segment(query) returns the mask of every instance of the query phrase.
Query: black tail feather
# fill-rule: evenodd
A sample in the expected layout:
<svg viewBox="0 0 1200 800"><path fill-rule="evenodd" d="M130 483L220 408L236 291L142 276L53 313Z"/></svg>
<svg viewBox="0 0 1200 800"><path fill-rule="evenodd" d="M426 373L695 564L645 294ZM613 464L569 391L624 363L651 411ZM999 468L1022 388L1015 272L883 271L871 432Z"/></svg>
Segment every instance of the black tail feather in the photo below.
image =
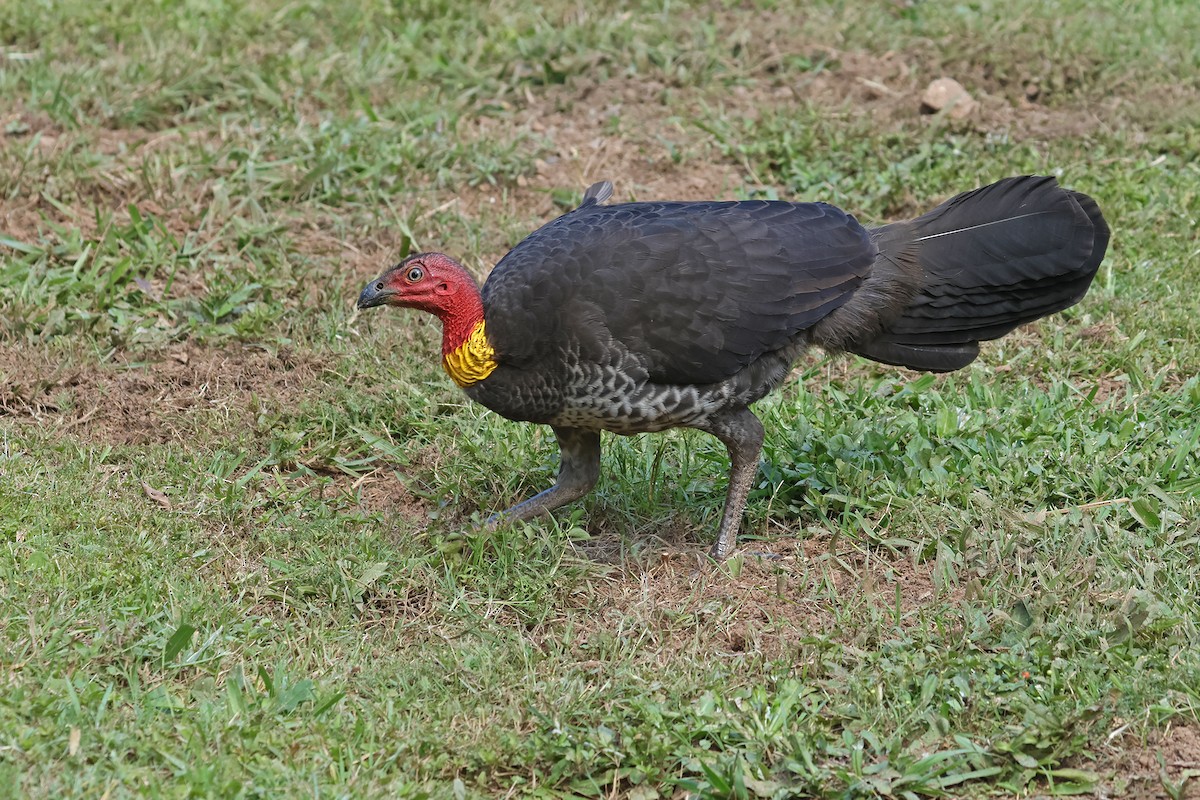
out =
<svg viewBox="0 0 1200 800"><path fill-rule="evenodd" d="M881 281L912 285L911 294L877 317L877 328L844 348L881 362L931 371L947 371L967 365L978 355L978 342L999 338L1020 325L1071 306L1084 296L1106 252L1110 232L1096 203L1084 194L1060 188L1052 177L1013 177L957 196L919 218L871 231L880 252Z"/></svg>

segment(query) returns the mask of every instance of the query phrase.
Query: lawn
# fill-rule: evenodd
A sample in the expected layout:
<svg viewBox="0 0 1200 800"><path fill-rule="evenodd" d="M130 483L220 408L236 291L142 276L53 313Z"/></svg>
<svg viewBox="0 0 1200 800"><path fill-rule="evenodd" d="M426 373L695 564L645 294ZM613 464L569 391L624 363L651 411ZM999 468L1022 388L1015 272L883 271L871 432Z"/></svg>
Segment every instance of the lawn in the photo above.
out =
<svg viewBox="0 0 1200 800"><path fill-rule="evenodd" d="M450 0L30 0L0 7L0 797L824 797L1037 796L1200 797L1200 84L1200 5L1188 0L1042 0L854 3ZM354 310L359 288L410 249L446 250L481 276L526 233L576 203L589 182L613 179L618 200L762 197L835 202L871 224L914 215L953 194L1007 175L1038 172L1097 198L1113 229L1113 246L1082 303L987 346L975 365L938 378L812 352L784 390L757 404L768 436L738 555L719 568L705 561L724 501L725 448L694 431L606 439L601 485L551 520L482 532L480 521L553 482L558 454L550 430L512 423L469 403L439 366L437 321L415 312ZM969 119L920 112L921 90L941 75L957 77L980 104Z"/></svg>

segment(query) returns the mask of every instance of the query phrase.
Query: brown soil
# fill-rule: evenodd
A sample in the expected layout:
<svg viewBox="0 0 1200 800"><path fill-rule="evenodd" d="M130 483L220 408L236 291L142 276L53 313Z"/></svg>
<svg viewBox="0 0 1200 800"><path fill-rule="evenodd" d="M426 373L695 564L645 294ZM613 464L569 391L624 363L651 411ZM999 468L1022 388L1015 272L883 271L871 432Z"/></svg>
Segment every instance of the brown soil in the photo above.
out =
<svg viewBox="0 0 1200 800"><path fill-rule="evenodd" d="M750 165L733 163L720 156L706 134L674 116L693 113L695 108L709 106L730 117L754 120L765 107L777 112L806 103L835 113L869 117L879 131L950 124L941 118L921 113L920 97L927 83L940 75L932 56L923 61L893 51L881 55L781 41L779 32L790 27L766 15L753 30L760 64L744 83L723 90L679 89L654 80L582 76L532 96L515 114L515 124L534 133L550 152L536 163L536 174L518 179L518 187L501 195L489 185L459 193L463 214L482 217L499 202L507 203L506 211L542 221L561 213L549 196L555 188L579 190L596 181L610 178L616 185L615 200L731 198L747 187L766 187ZM1023 97L1015 102L983 74L961 77L980 105L970 119L951 123L958 129L1019 140L1082 136L1100 129L1111 108L1048 108ZM789 76L778 68L788 53L815 53L830 66ZM486 139L514 126L514 119L476 118L466 136Z"/></svg>
<svg viewBox="0 0 1200 800"><path fill-rule="evenodd" d="M38 242L50 226L79 231L84 238L95 238L99 233L98 220L119 225L129 223L128 207L135 204L142 214L154 216L175 236L181 238L194 228L208 206L209 184L182 184L183 177L143 179L141 167L153 152L189 139L210 138L206 132L181 130L156 131L91 127L77 130L66 130L43 113L0 108L0 131L10 131L0 135L0 165L5 165L21 182L13 198L0 197L0 231L19 241ZM101 157L105 161L85 173L57 174L48 167L78 150ZM41 174L30 173L24 153L32 148L35 157L30 163L43 165ZM55 198L59 203L48 202L47 195Z"/></svg>
<svg viewBox="0 0 1200 800"><path fill-rule="evenodd" d="M1095 794L1099 797L1117 797L1132 800L1171 799L1196 800L1200 797L1200 725L1170 725L1152 733L1147 741L1123 732L1123 726L1118 723L1096 763L1078 765L1106 776L1103 785ZM1171 792L1183 788L1182 794Z"/></svg>
<svg viewBox="0 0 1200 800"><path fill-rule="evenodd" d="M716 569L707 559L706 550L677 544L621 561L621 566L593 586L585 601L595 628L584 636L580 648L586 654L590 636L621 636L635 630L644 650L667 661L682 648L787 659L798 655L799 643L811 636L826 637L837 632L856 631L854 645L862 647L894 623L906 628L934 623L921 612L937 597L944 599L962 594L958 588L946 593L934 585L934 562L916 563L903 556L832 545L829 535L804 539L790 538L769 542L743 542L730 565ZM886 609L887 625L878 623L881 608Z"/></svg>
<svg viewBox="0 0 1200 800"><path fill-rule="evenodd" d="M320 372L319 367L283 350L274 354L233 345L220 350L187 345L175 346L150 365L116 364L101 366L90 362L74 366L72 358L58 361L46 351L0 342L0 417L22 419L90 441L117 444L132 444L188 440L201 426L220 425L229 427L251 423L255 414L294 399Z"/></svg>
<svg viewBox="0 0 1200 800"><path fill-rule="evenodd" d="M616 78L600 84L584 80L530 98L527 106L509 119L482 117L473 120L468 136L482 139L498 135L515 124L529 129L543 143L546 155L536 161L536 174L518 179L517 185L501 193L486 184L474 189L459 189L456 198L463 216L484 218L499 211L529 221L532 228L564 212L554 203L551 192L561 189L580 190L595 182L608 179L615 183L615 202L642 199L693 199L731 197L748 180L739 167L715 157L707 143L695 141L695 134L675 124L661 124L671 110L662 103L662 85ZM493 264L513 242L497 243L497 250L483 255L486 263ZM620 132L606 132L606 123L620 116ZM678 160L671 154L673 146L686 155Z"/></svg>

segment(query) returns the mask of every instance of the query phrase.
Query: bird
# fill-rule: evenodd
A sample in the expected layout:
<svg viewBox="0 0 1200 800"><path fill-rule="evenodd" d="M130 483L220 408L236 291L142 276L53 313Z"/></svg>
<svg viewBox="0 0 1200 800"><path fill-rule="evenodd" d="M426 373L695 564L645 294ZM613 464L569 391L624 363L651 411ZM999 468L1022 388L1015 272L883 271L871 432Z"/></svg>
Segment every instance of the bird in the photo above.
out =
<svg viewBox="0 0 1200 800"><path fill-rule="evenodd" d="M765 429L750 407L784 382L801 354L813 347L925 372L960 370L978 357L981 342L1000 338L1017 327L1074 305L1083 298L1107 250L1110 230L1095 200L1046 176L1014 176L956 195L919 217L868 229L845 211L826 203L771 200L610 202L614 188L608 180L590 185L579 206L540 227L502 257L481 287L459 261L441 252L412 253L365 286L357 300L358 309L387 305L418 309L438 316L442 324L442 366L468 397L507 419L551 426L561 452L555 485L488 519L489 525L534 518L583 497L595 487L601 471L601 431L625 436L680 427L701 430L718 438L728 451L730 466L724 508L710 556L719 563L734 551L748 495L758 469Z"/></svg>

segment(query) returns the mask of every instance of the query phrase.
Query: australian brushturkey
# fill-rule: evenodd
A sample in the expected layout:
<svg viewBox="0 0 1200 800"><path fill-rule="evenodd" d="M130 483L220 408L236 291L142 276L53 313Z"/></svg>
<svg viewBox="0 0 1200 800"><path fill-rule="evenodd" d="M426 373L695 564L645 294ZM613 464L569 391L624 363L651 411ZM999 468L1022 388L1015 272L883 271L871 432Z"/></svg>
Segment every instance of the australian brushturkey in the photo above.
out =
<svg viewBox="0 0 1200 800"><path fill-rule="evenodd" d="M682 426L707 431L723 441L732 460L726 504L712 556L721 560L732 550L763 442L763 426L748 407L780 384L801 352L812 344L918 370L950 371L976 359L980 341L999 338L1018 326L1070 306L1083 297L1105 253L1110 232L1094 200L1061 187L1050 177L1013 177L955 197L917 219L867 230L851 215L827 204L775 202L645 202L605 205L613 190L607 181L588 188L581 206L537 230L503 257L481 289L459 263L440 253L413 254L366 286L358 300L359 309L386 304L422 309L443 321L443 366L468 396L507 418L551 425L561 448L558 483L492 519L527 519L586 495L598 481L601 430L627 435Z"/></svg>

